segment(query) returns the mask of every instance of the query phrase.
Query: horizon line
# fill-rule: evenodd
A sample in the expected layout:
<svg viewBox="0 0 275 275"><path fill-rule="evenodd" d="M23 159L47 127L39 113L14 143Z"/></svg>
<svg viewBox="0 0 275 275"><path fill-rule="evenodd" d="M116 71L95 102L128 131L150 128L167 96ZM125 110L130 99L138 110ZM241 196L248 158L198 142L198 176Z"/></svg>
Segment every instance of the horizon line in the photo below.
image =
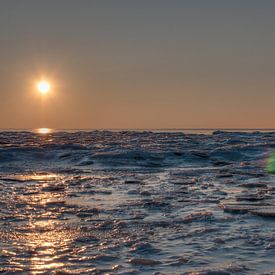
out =
<svg viewBox="0 0 275 275"><path fill-rule="evenodd" d="M180 130L275 130L275 128L242 128L238 127L234 128L235 127L223 128L214 128L216 127L208 128L203 128L205 127L199 128L55 128L42 127L38 128L0 128L0 131L11 130L27 131L31 131L44 128L52 130L62 130L66 131L77 130L82 130L86 131L91 130L95 131L96 130L131 130Z"/></svg>

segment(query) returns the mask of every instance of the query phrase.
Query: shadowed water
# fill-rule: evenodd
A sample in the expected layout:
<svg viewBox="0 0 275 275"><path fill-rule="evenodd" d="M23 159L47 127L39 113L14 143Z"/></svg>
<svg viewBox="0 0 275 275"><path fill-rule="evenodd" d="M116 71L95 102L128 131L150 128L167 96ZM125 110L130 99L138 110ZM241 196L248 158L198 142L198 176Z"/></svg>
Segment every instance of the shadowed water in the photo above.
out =
<svg viewBox="0 0 275 275"><path fill-rule="evenodd" d="M128 132L93 131L89 132L56 132L44 134L25 132L0 132L0 272L43 274L140 274L182 274L186 273L201 274L274 274L275 238L274 163L275 132L217 132L206 134L185 134L181 132Z"/></svg>

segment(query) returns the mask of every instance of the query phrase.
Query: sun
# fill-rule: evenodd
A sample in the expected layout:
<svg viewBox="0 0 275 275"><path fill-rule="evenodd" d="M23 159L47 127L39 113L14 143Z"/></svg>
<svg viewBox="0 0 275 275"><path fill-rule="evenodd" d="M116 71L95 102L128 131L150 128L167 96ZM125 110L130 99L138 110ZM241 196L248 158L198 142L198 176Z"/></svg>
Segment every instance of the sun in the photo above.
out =
<svg viewBox="0 0 275 275"><path fill-rule="evenodd" d="M38 82L37 87L38 91L42 94L46 94L50 91L51 87L48 81L43 80L43 81Z"/></svg>

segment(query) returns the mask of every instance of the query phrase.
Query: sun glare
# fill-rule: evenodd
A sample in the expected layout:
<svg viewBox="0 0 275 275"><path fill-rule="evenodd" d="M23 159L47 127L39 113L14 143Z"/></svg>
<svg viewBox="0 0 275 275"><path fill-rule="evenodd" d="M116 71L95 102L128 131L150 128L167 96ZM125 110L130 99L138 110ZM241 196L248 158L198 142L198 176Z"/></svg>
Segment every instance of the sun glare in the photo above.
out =
<svg viewBox="0 0 275 275"><path fill-rule="evenodd" d="M49 128L40 128L36 130L37 133L42 134L48 134L52 132L53 131Z"/></svg>
<svg viewBox="0 0 275 275"><path fill-rule="evenodd" d="M37 84L37 88L40 93L43 94L47 94L50 90L51 88L49 82L48 82L44 80L42 81L41 81Z"/></svg>

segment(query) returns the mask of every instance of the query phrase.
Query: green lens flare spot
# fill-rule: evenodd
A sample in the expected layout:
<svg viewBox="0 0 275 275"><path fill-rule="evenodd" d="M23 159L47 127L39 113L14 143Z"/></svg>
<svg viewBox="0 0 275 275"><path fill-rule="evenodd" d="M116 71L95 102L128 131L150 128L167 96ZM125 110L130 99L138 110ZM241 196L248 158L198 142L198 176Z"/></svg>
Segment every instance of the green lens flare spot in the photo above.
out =
<svg viewBox="0 0 275 275"><path fill-rule="evenodd" d="M275 174L275 152L273 152L269 158L267 162L267 169L268 173Z"/></svg>

